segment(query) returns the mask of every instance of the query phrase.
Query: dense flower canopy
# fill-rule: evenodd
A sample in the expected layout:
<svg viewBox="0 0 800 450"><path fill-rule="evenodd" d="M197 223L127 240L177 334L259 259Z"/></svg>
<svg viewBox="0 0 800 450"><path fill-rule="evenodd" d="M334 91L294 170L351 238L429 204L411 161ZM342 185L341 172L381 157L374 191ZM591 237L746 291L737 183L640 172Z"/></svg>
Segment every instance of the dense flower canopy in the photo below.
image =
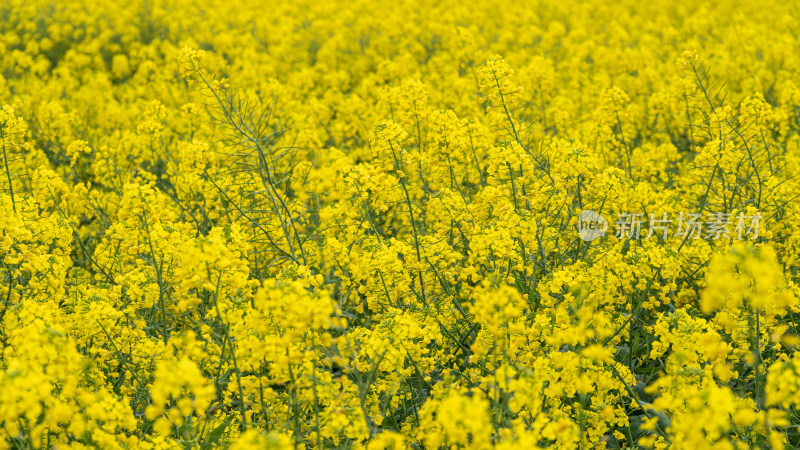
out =
<svg viewBox="0 0 800 450"><path fill-rule="evenodd" d="M800 258L800 12L791 2L615 1L367 1L3 0L0 4L0 440L1 448L503 448L797 448L800 444L800 357L796 357Z"/></svg>

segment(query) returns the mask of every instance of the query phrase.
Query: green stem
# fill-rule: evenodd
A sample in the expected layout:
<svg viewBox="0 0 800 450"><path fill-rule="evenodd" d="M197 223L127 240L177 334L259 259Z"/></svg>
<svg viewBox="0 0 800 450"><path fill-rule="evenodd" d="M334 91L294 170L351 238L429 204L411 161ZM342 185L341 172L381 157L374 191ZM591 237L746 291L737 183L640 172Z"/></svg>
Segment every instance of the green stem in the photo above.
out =
<svg viewBox="0 0 800 450"><path fill-rule="evenodd" d="M4 138L4 134L0 131L0 142L2 142L3 155L8 182L10 195L12 203L12 209L15 214L17 212L16 209L15 199L12 182L12 178L10 174L10 168L9 168L7 152Z"/></svg>

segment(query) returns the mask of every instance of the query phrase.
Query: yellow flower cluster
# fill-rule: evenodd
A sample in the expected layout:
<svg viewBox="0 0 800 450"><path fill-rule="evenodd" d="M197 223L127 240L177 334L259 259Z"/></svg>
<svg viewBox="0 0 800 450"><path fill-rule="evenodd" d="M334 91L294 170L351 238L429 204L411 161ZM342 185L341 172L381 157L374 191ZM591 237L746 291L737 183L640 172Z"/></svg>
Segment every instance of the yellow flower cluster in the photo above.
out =
<svg viewBox="0 0 800 450"><path fill-rule="evenodd" d="M3 0L0 11L0 448L468 449L573 448L800 448L800 295L800 69L797 8L786 2L617 1L572 3L553 0L398 2L165 0L99 1Z"/></svg>

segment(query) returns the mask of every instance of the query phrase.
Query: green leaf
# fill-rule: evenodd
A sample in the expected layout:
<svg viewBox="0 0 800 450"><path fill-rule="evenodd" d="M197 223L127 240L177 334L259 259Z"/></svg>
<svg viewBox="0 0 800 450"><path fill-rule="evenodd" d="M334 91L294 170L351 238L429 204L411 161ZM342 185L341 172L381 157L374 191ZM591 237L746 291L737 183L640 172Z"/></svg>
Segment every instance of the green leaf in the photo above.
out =
<svg viewBox="0 0 800 450"><path fill-rule="evenodd" d="M209 433L207 438L205 442L202 447L207 448L219 441L222 436L229 425L232 421L234 417L230 415L224 422L215 428Z"/></svg>

